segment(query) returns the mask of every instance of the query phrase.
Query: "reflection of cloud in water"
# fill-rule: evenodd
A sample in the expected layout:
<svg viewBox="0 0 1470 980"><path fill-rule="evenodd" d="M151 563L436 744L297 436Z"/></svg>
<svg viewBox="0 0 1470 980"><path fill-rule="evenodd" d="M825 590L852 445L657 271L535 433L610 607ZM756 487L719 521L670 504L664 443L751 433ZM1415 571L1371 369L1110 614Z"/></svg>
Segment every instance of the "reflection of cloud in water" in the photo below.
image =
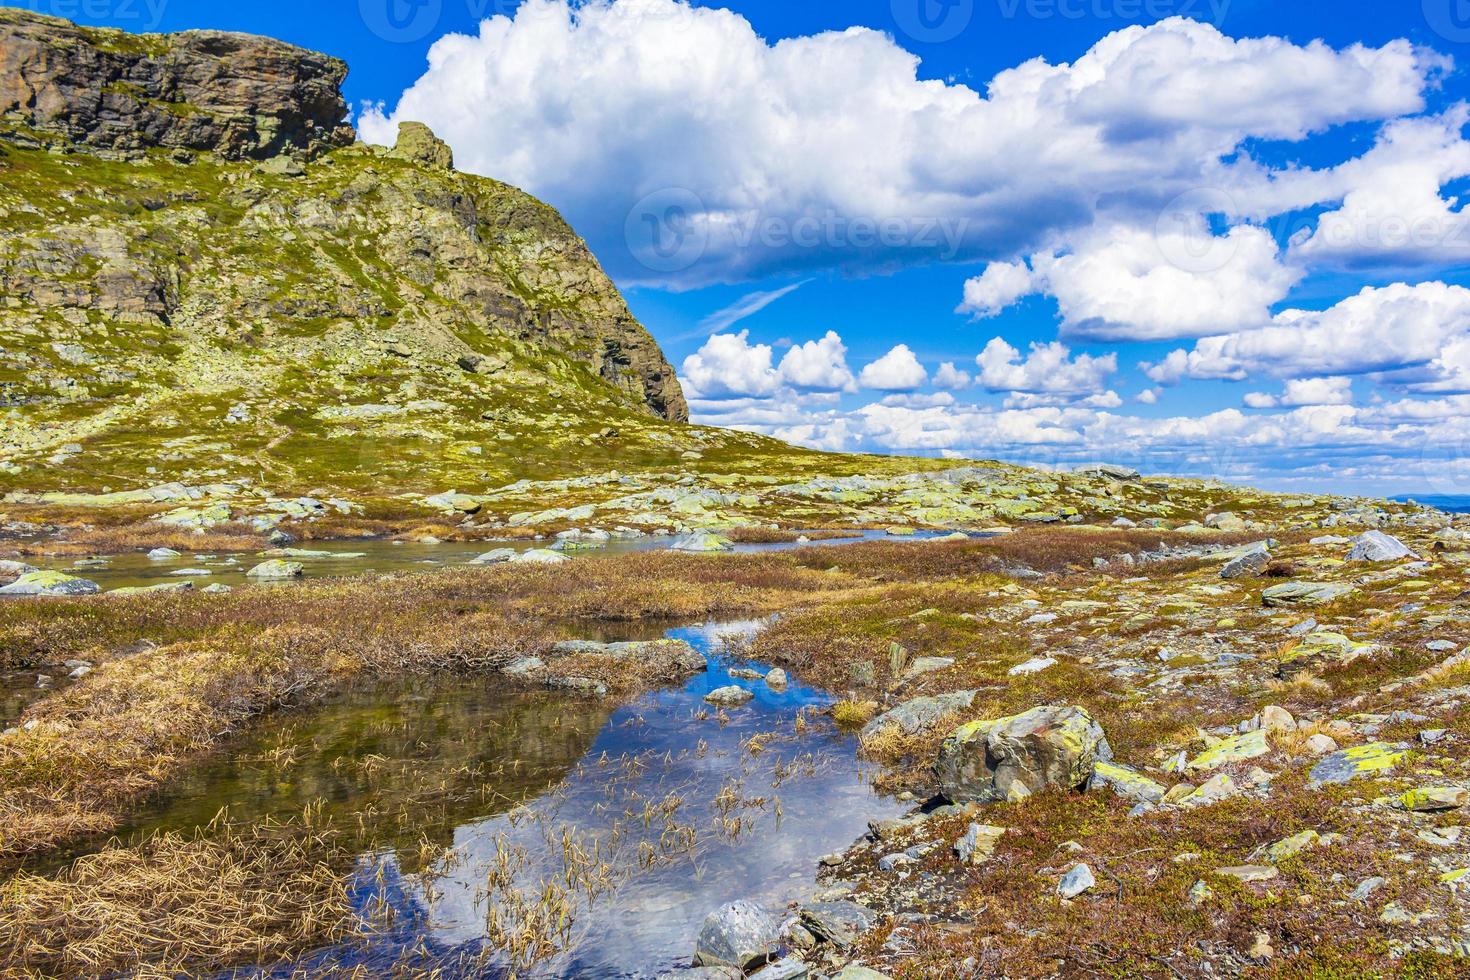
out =
<svg viewBox="0 0 1470 980"><path fill-rule="evenodd" d="M735 624L711 624L670 632L711 655L711 674L692 679L682 690L655 693L616 713L596 738L584 761L560 786L518 810L457 828L454 837L456 851L434 883L436 898L427 912L430 935L441 944L470 943L485 936L486 872L495 864L498 843L525 849L526 865L516 876L517 887L530 892L563 873L561 838L564 830L602 848L602 859L612 867L613 888L590 904L580 902L569 953L538 965L535 976L638 977L688 963L699 926L709 911L729 901L748 897L777 907L811 896L817 859L861 836L869 819L897 814L897 805L874 796L855 760L855 740L827 729L793 738L794 715L803 705L829 700L820 692L797 685L777 693L759 682L743 682L758 696L749 706L731 711L729 724L694 719L704 691L732 681L718 652L720 640L759 630L762 620ZM671 821L696 827L699 840L692 856L673 847L655 867L640 868L639 844L658 845L668 825L659 817L647 828L641 817L646 803L662 801L672 793L684 798ZM730 812L752 822L733 841L719 836L716 798L732 779L741 798L767 797L764 807L739 806ZM740 745L751 734L781 732L765 751L752 757Z"/></svg>

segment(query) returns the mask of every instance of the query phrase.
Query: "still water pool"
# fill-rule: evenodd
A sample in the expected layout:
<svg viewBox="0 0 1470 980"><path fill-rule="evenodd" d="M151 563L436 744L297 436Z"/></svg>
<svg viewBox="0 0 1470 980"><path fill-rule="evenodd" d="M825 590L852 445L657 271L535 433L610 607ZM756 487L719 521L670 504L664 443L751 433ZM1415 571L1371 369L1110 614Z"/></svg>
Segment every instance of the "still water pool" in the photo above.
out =
<svg viewBox="0 0 1470 980"><path fill-rule="evenodd" d="M521 977L647 978L689 963L699 926L708 912L729 901L752 898L775 908L813 896L818 859L860 837L870 819L896 816L901 805L874 792L853 737L814 712L832 702L828 693L794 682L781 689L730 674L733 669L765 669L739 659L740 640L761 626L758 622L672 628L665 635L689 642L710 658L711 671L623 706L507 689L495 680L425 681L354 691L323 707L264 719L232 746L170 787L123 834L202 827L224 806L236 822L291 817L317 804L340 825L364 828L376 845L359 857L352 895L360 915L391 905L395 924L365 940L318 951L291 964L263 965L233 976L274 976L352 964L387 973L395 965L442 967L446 976L505 976L513 966ZM719 713L701 700L710 690L733 683L754 693L751 703ZM517 936L548 941L537 957L513 958L495 948ZM447 849L424 858L423 839Z"/></svg>

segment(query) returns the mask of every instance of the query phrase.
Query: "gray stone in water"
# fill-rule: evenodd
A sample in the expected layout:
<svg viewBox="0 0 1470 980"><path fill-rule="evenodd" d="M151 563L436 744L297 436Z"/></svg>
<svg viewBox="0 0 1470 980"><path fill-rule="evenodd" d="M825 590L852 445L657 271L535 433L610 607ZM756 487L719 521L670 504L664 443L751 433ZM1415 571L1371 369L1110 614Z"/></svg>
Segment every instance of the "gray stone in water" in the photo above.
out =
<svg viewBox="0 0 1470 980"><path fill-rule="evenodd" d="M805 905L800 911L801 923L815 936L822 941L843 949L850 947L865 933L877 924L877 914L862 905L846 901Z"/></svg>
<svg viewBox="0 0 1470 980"><path fill-rule="evenodd" d="M721 706L735 706L742 705L752 700L753 695L749 690L732 685L715 689L705 696L704 700L709 703Z"/></svg>
<svg viewBox="0 0 1470 980"><path fill-rule="evenodd" d="M22 575L15 582L0 589L0 596L63 597L94 595L101 591L100 587L94 582L51 571L38 571Z"/></svg>
<svg viewBox="0 0 1470 980"><path fill-rule="evenodd" d="M513 561L518 553L512 548L500 548L482 554L471 560L470 564L478 565L499 564Z"/></svg>
<svg viewBox="0 0 1470 980"><path fill-rule="evenodd" d="M147 556L150 560L161 561L176 559L182 557L181 553L173 549L167 548L156 548L149 552Z"/></svg>
<svg viewBox="0 0 1470 980"><path fill-rule="evenodd" d="M677 969L659 975L657 980L741 980L743 975L742 971L729 967L694 967L683 969Z"/></svg>
<svg viewBox="0 0 1470 980"><path fill-rule="evenodd" d="M779 922L760 905L747 901L737 901L715 911L706 918L699 933L694 961L694 966L713 967L730 967L747 972L765 963L770 955L779 933Z"/></svg>
<svg viewBox="0 0 1470 980"><path fill-rule="evenodd" d="M1348 561L1389 562L1417 556L1397 538L1375 530L1371 530L1354 539L1354 546L1348 556Z"/></svg>

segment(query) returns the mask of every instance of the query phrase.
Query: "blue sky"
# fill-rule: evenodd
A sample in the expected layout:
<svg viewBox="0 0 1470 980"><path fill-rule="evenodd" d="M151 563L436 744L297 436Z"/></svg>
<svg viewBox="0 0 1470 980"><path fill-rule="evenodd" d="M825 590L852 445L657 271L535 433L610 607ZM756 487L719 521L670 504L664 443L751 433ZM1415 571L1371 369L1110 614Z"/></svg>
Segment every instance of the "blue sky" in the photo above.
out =
<svg viewBox="0 0 1470 980"><path fill-rule="evenodd" d="M567 7L564 0L364 0L223 5L203 0L39 0L13 5L130 30L232 29L268 34L342 57L353 66L346 91L364 137L389 141L399 119L423 119L454 145L460 167L518 183L557 206L589 241L684 377L698 421L746 427L825 448L985 456L1062 466L1098 459L1283 488L1435 493L1470 493L1470 224L1458 197L1470 186L1470 145L1465 138L1470 7L1459 0L1318 3L1253 0L849 0L830 2L619 0Z"/></svg>

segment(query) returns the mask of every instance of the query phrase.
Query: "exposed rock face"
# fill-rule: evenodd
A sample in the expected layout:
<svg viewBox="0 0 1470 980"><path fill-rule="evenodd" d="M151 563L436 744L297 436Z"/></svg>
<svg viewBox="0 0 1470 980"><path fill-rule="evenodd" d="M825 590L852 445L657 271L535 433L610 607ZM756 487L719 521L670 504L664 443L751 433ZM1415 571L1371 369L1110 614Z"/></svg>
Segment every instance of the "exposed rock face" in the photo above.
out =
<svg viewBox="0 0 1470 980"><path fill-rule="evenodd" d="M7 324L0 352L0 408L16 409L0 432L0 462L59 467L67 486L87 489L122 478L156 483L219 468L223 451L236 458L219 476L234 479L267 470L278 488L359 490L501 484L570 469L589 448L610 459L678 453L693 434L651 423L688 421L688 409L674 370L584 243L552 208L507 184L454 171L451 149L420 124L406 124L391 151L353 144L339 87L347 68L336 60L265 39L203 32L141 38L7 9L0 12L0 212L17 218L0 224L0 296ZM168 441L171 453L138 453ZM79 455L91 472L62 462Z"/></svg>
<svg viewBox="0 0 1470 980"><path fill-rule="evenodd" d="M1078 707L1046 706L1003 719L972 722L956 730L942 745L935 768L943 795L953 802L993 802L1014 801L1044 790L1075 790L1091 782L1097 761L1110 761L1113 754L1102 729L1086 710Z"/></svg>
<svg viewBox="0 0 1470 980"><path fill-rule="evenodd" d="M21 10L0 8L0 114L22 121L29 127L98 149L132 152L153 146L215 152L229 159L270 157L292 150L314 155L328 148L350 144L354 137L340 88L348 72L343 61L266 38L215 31L193 31L175 35L129 35L120 31L83 28L69 22Z"/></svg>

